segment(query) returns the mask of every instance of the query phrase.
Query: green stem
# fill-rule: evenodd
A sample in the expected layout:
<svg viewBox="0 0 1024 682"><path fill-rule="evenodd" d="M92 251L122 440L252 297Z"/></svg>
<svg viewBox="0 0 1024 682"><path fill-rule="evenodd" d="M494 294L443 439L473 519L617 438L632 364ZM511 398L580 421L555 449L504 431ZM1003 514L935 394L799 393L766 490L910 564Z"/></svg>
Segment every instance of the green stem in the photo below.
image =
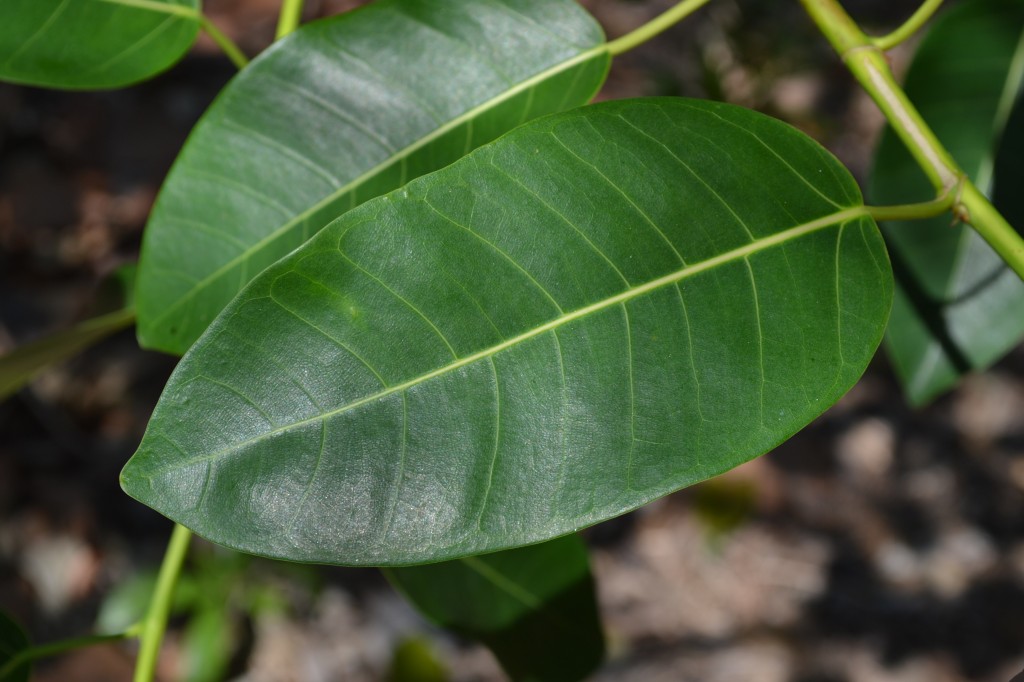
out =
<svg viewBox="0 0 1024 682"><path fill-rule="evenodd" d="M137 624L120 633L86 636L68 639L28 648L19 652L0 668L0 680L12 674L16 669L25 664L38 659L56 655L64 652L95 645L117 641L137 636L138 632L138 624Z"/></svg>
<svg viewBox="0 0 1024 682"><path fill-rule="evenodd" d="M895 30L884 36L873 38L871 42L878 48L882 50L888 50L905 41L915 33L931 18L941 5L944 0L925 0L913 15L903 24Z"/></svg>
<svg viewBox="0 0 1024 682"><path fill-rule="evenodd" d="M233 41L216 27L207 16L190 7L154 0L99 0L112 4L129 6L179 16L198 21L200 25L239 69L244 68L248 63L248 59ZM296 0L286 0L286 2L293 2Z"/></svg>
<svg viewBox="0 0 1024 682"><path fill-rule="evenodd" d="M683 0L672 8L631 32L607 44L608 52L614 57L642 44L671 27L710 1L708 0Z"/></svg>
<svg viewBox="0 0 1024 682"><path fill-rule="evenodd" d="M960 200L964 220L972 225L975 229L1019 276L1024 280L1024 242L1019 234L1004 218L970 180L965 180Z"/></svg>
<svg viewBox="0 0 1024 682"><path fill-rule="evenodd" d="M940 195L944 196L957 186L959 194L953 209L957 216L970 223L1016 273L1024 280L1024 241L966 176L924 121L897 82L883 53L848 15L837 0L801 0L808 13L835 48L852 73L884 113L889 124L901 139Z"/></svg>
<svg viewBox="0 0 1024 682"><path fill-rule="evenodd" d="M280 12L275 40L279 40L294 31L299 25L303 8L304 0L283 0Z"/></svg>
<svg viewBox="0 0 1024 682"><path fill-rule="evenodd" d="M153 682L157 661L171 608L173 595L189 544L192 532L183 526L176 524L173 531L158 575L156 587L151 599L148 612L141 624L139 653L132 682Z"/></svg>
<svg viewBox="0 0 1024 682"><path fill-rule="evenodd" d="M957 200L956 191L950 190L940 197L932 201L901 205L883 206L866 206L868 214L876 221L895 221L927 219L947 212L952 209Z"/></svg>
<svg viewBox="0 0 1024 682"><path fill-rule="evenodd" d="M219 30L206 15L200 15L200 22L202 27L238 69L242 69L248 64L249 60L234 42L225 34Z"/></svg>

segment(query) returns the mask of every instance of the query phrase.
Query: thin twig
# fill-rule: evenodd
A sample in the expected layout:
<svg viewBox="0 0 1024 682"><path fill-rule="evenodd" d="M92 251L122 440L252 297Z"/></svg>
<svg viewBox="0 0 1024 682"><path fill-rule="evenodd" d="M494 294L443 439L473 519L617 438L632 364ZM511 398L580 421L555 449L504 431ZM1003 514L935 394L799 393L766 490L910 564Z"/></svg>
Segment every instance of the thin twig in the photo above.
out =
<svg viewBox="0 0 1024 682"><path fill-rule="evenodd" d="M248 65L249 60L240 49L228 36L218 29L206 15L201 15L200 21L202 27L239 70Z"/></svg>
<svg viewBox="0 0 1024 682"><path fill-rule="evenodd" d="M870 41L881 50L888 50L905 41L915 33L931 18L941 5L944 0L926 0L906 22L890 33L884 36L874 38Z"/></svg>
<svg viewBox="0 0 1024 682"><path fill-rule="evenodd" d="M684 0L650 21L627 34L607 44L608 51L612 56L616 56L642 44L676 24L710 1L708 0Z"/></svg>
<svg viewBox="0 0 1024 682"><path fill-rule="evenodd" d="M279 40L297 29L300 23L303 9L304 0L283 0L280 12L275 39Z"/></svg>
<svg viewBox="0 0 1024 682"><path fill-rule="evenodd" d="M896 80L883 53L846 12L838 0L802 0L805 9L842 58L850 71L883 112L887 120L925 173L941 197L959 185L959 198L952 208L957 216L969 223L1019 276L1024 280L1024 240L976 187L956 163L918 112Z"/></svg>

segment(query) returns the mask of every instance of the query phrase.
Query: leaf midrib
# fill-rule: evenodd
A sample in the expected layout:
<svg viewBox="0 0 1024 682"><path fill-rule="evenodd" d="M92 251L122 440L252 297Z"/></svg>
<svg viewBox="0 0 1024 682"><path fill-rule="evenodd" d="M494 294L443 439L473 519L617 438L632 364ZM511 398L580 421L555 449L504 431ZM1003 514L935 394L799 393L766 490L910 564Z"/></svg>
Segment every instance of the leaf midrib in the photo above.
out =
<svg viewBox="0 0 1024 682"><path fill-rule="evenodd" d="M179 309L208 288L211 283L268 244L326 206L363 185L397 162L401 161L462 125L475 119L483 113L559 74L608 52L608 42L599 45L545 70L515 85L496 96L474 107L411 144L402 148L377 165L325 197L256 242L248 249L243 251L197 282L192 288L166 308L164 312L152 320L152 326L157 326L176 313ZM118 2L122 0L100 0L108 2Z"/></svg>
<svg viewBox="0 0 1024 682"><path fill-rule="evenodd" d="M542 603L541 599L524 588L513 580L479 558L474 556L457 559L484 579L522 605L534 611L540 610Z"/></svg>
<svg viewBox="0 0 1024 682"><path fill-rule="evenodd" d="M745 245L675 271L555 318L500 343L468 355L453 362L334 409L280 426L248 440L242 441L212 453L162 468L146 477L151 480L153 476L180 467L212 460L283 433L342 414L386 397L406 390L486 358L543 334L616 305L624 303L661 288L722 265L740 260L822 229L870 215L866 206L859 205L848 208L753 241Z"/></svg>
<svg viewBox="0 0 1024 682"><path fill-rule="evenodd" d="M199 21L202 13L197 9L193 7L154 0L94 0L99 2L155 12L165 14L174 15Z"/></svg>

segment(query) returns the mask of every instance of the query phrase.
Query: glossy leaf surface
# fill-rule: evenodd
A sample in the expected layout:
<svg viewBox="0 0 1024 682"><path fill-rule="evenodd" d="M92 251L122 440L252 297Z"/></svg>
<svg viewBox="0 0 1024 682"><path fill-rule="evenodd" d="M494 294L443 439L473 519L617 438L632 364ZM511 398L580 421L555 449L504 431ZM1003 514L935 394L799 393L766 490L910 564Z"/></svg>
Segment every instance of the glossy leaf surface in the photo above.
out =
<svg viewBox="0 0 1024 682"><path fill-rule="evenodd" d="M975 231L963 225L952 227L949 215L928 220L887 223L884 233L891 252L897 287L886 344L911 403L921 404L955 385L964 372L988 366L1019 342L1024 332L1024 284ZM906 78L906 92L954 158L1011 223L1021 230L1024 200L1019 186L1000 179L1001 165L995 162L999 145L1016 137L1015 150L1004 155L1007 161L1024 153L1019 132L1006 125L1015 98L1020 106L1021 81L1024 76L1024 0L977 0L954 7L935 25L921 45ZM875 203L903 203L930 198L935 192L895 134L887 130L877 152L870 193ZM1007 186L993 196L993 187Z"/></svg>
<svg viewBox="0 0 1024 682"><path fill-rule="evenodd" d="M98 89L120 87L151 77L168 68L181 58L194 42L199 28L199 0L3 0L0 28L0 80L65 89Z"/></svg>
<svg viewBox="0 0 1024 682"><path fill-rule="evenodd" d="M8 668L15 656L29 648L30 643L25 633L19 625L4 612L0 610L0 682L28 682L30 676L31 668L29 663L18 665L12 669Z"/></svg>
<svg viewBox="0 0 1024 682"><path fill-rule="evenodd" d="M601 85L609 62L600 28L573 0L466 0L383 0L351 13L310 24L271 47L229 84L196 127L167 178L146 229L139 275L138 308L140 341L144 346L182 354L249 280L349 208L447 164L530 118L586 103Z"/></svg>
<svg viewBox="0 0 1024 682"><path fill-rule="evenodd" d="M582 679L599 665L603 657L604 643L586 547L579 537L575 534L544 543L491 554L416 567L389 569L386 574L422 613L438 625L487 645L513 680L533 680L537 682L569 682Z"/></svg>
<svg viewBox="0 0 1024 682"><path fill-rule="evenodd" d="M616 516L666 493L721 473L774 447L826 409L859 378L881 337L891 300L891 274L880 236L849 173L815 142L776 120L736 107L688 100L662 99L603 103L525 125L448 167L346 213L303 247L266 270L228 308L179 365L159 403L139 449L121 475L127 493L210 539L249 552L305 561L384 565L429 562L534 543Z"/></svg>

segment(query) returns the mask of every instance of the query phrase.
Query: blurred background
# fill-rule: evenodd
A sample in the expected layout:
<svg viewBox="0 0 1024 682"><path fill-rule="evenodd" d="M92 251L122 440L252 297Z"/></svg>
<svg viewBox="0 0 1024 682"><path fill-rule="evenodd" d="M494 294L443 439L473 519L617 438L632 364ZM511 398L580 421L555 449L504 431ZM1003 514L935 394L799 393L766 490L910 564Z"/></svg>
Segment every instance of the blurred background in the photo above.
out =
<svg viewBox="0 0 1024 682"><path fill-rule="evenodd" d="M738 682L1008 682L1024 665L1024 351L1019 348L990 371L968 378L958 390L917 411L907 407L885 357L880 354L861 382L835 407L778 450L711 482L690 488L584 533L590 545L610 654L595 680ZM14 614L39 643L132 623L144 601L170 532L170 523L120 492L117 472L133 452L175 359L139 350L128 330L40 377L0 407L0 608ZM111 274L136 258L144 224L157 189L191 127L235 69L203 36L185 60L151 82L115 92L65 93L0 84L0 352L118 305ZM321 682L386 680L408 658L434 657L437 681L502 680L501 672L486 649L432 628L403 603L376 570L299 566L247 558L196 540L161 664L163 679ZM821 141L863 181L883 121L794 0L717 0L665 35L616 60L601 99L664 94L721 99L777 115ZM134 653L128 645L109 644L39 663L34 678L42 682L130 680ZM252 57L272 42L280 0L205 0L207 14ZM610 37L622 35L671 5L667 0L585 0ZM916 10L916 0L847 0L846 6L864 27L881 35ZM363 3L341 0L306 0L306 19L332 15ZM891 55L899 73L913 51L909 44Z"/></svg>

